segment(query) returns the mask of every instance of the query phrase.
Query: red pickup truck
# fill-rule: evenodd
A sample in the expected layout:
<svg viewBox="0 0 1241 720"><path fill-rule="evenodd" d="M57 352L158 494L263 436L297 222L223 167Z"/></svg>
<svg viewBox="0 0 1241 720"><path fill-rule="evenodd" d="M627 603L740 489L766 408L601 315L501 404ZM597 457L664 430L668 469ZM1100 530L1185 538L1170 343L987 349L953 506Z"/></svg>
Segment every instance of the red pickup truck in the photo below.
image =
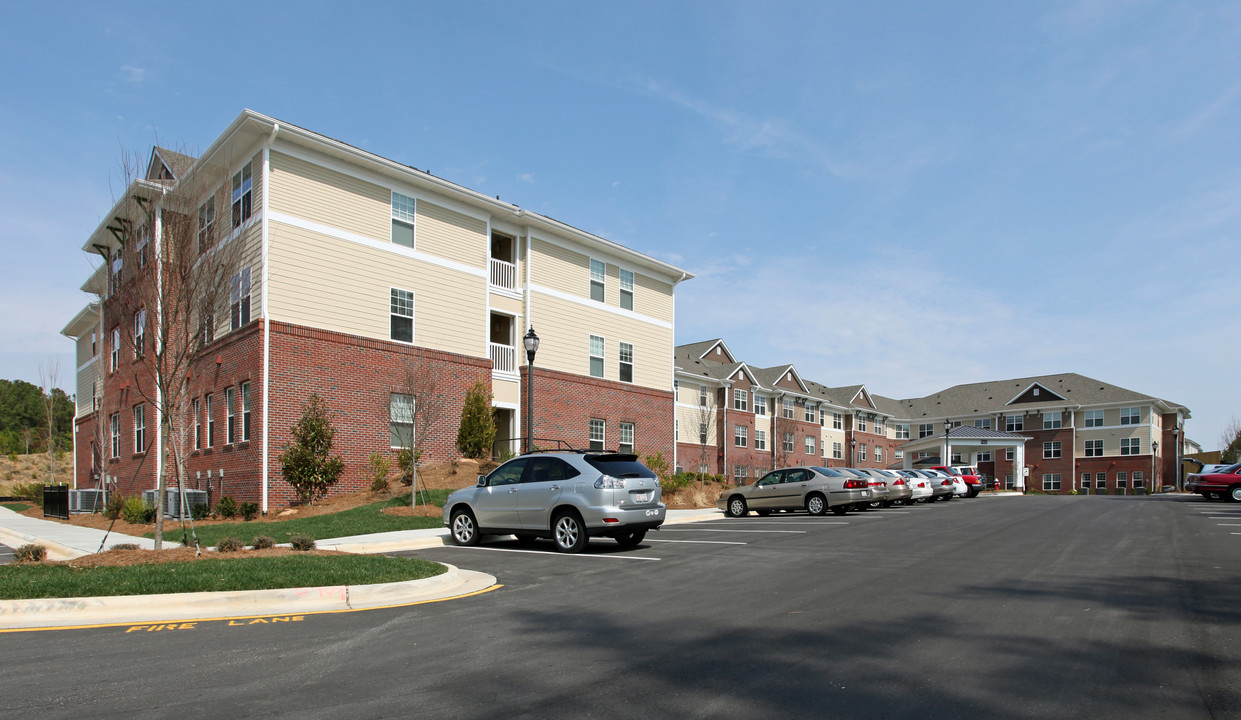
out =
<svg viewBox="0 0 1241 720"><path fill-rule="evenodd" d="M981 478L976 468L972 466L933 466L933 469L939 470L955 476L959 476L967 485L969 489L969 493L967 497L971 498L975 497L984 489Z"/></svg>

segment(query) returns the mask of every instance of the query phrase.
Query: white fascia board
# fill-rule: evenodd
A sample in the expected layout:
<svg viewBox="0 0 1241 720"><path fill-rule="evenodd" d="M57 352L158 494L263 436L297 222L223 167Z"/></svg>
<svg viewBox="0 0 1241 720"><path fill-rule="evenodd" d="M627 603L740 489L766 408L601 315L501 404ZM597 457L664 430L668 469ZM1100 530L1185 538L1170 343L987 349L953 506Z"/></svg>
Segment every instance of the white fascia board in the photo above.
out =
<svg viewBox="0 0 1241 720"><path fill-rule="evenodd" d="M95 229L88 237L81 249L85 252L92 254L98 254L94 246L99 245L111 248L119 244L107 227L117 215L128 215L127 211L130 206L130 197L138 194L141 189L149 192L144 193L147 197L163 194L168 188L158 183L141 179L135 179L129 185L119 200L117 200Z"/></svg>
<svg viewBox="0 0 1241 720"><path fill-rule="evenodd" d="M90 302L81 310L75 316L61 331L62 335L74 339L80 338L87 332L92 331L97 328L99 302Z"/></svg>

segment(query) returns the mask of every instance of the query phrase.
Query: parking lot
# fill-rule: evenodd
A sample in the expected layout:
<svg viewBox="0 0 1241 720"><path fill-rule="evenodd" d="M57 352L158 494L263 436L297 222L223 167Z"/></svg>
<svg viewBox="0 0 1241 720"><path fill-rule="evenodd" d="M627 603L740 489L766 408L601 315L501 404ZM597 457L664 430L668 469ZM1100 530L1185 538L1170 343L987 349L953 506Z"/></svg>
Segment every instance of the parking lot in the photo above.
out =
<svg viewBox="0 0 1241 720"><path fill-rule="evenodd" d="M473 548L441 547L410 554L494 574L503 586L482 595L429 605L306 618L301 622L136 635L116 629L6 636L0 659L15 670L1 681L11 712L70 717L90 702L95 714L216 714L381 717L417 710L436 717L944 717L1047 718L1229 717L1241 712L1241 592L1236 561L1241 549L1241 507L1186 497L985 497L820 518L795 513L670 525L626 551L609 540L593 540L582 555L555 554L548 540L525 546L504 538ZM188 685L169 670L180 662L202 682ZM50 678L68 673L78 681L52 690Z"/></svg>

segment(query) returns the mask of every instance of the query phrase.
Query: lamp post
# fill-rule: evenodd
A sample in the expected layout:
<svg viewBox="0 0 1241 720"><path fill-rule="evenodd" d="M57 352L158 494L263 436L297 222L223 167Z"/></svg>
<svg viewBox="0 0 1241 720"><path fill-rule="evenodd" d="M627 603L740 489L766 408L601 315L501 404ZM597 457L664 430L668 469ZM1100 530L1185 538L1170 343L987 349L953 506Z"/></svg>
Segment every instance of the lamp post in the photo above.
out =
<svg viewBox="0 0 1241 720"><path fill-rule="evenodd" d="M1156 461L1157 452L1159 445L1158 441L1152 441L1151 445L1152 449L1152 466L1151 470L1152 484L1152 494L1158 486L1157 468Z"/></svg>
<svg viewBox="0 0 1241 720"><path fill-rule="evenodd" d="M1179 441L1180 431L1179 424L1172 429L1172 433L1174 445L1173 451L1175 464L1174 469L1175 474L1174 479L1174 484L1178 492L1182 490L1181 475L1181 470L1180 451L1181 445Z"/></svg>
<svg viewBox="0 0 1241 720"><path fill-rule="evenodd" d="M526 419L527 431L525 452L529 453L533 448L533 383L534 359L539 346L540 340L531 325L523 339L523 343L526 353L528 369L527 376L527 407Z"/></svg>
<svg viewBox="0 0 1241 720"><path fill-rule="evenodd" d="M951 458L949 436L950 431L952 426L949 420L945 419L944 424L945 435L944 446L944 456L941 461L944 466L951 467Z"/></svg>
<svg viewBox="0 0 1241 720"><path fill-rule="evenodd" d="M856 467L856 450L857 442L856 438L851 438L850 441L850 457L851 455L850 464L851 467Z"/></svg>

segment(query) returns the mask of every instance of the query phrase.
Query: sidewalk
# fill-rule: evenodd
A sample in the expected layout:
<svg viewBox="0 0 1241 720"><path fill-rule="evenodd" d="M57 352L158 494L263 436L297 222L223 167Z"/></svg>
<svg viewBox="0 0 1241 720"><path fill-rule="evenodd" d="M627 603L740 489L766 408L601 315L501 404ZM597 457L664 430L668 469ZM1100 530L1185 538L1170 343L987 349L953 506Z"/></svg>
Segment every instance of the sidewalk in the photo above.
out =
<svg viewBox="0 0 1241 720"><path fill-rule="evenodd" d="M49 560L67 560L99 552L102 544L106 543L105 550L114 545L124 543L133 543L144 549L154 549L153 540L114 532L109 534L102 530L76 526L44 519L27 517L6 508L0 507L0 543L16 548L25 544L40 544L47 548ZM172 543L175 548L180 543Z"/></svg>

